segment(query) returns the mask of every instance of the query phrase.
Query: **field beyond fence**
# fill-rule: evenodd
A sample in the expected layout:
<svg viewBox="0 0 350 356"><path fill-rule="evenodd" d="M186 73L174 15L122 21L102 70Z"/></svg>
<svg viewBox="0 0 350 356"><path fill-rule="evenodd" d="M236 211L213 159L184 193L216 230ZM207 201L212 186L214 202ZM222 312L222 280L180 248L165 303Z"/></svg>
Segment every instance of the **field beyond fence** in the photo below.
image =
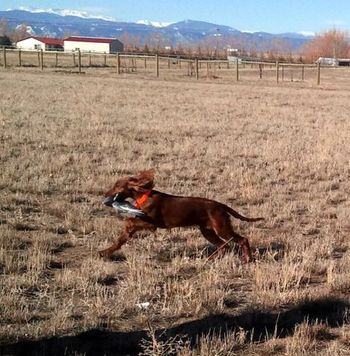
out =
<svg viewBox="0 0 350 356"><path fill-rule="evenodd" d="M159 77L170 75L179 77L183 76L192 77L198 80L202 78L213 79L223 75L233 81L240 81L263 80L280 82L287 81L315 82L319 86L321 79L321 66L317 64L300 64L280 62L246 61L238 59L233 61L227 60L222 60L174 57L144 54L132 54L118 53L112 54L85 52L41 51L43 50L31 51L8 49L3 47L0 65L6 68L15 67L30 67L45 70L50 69L73 70L83 74L88 68L114 68L117 75L137 72L148 76Z"/></svg>

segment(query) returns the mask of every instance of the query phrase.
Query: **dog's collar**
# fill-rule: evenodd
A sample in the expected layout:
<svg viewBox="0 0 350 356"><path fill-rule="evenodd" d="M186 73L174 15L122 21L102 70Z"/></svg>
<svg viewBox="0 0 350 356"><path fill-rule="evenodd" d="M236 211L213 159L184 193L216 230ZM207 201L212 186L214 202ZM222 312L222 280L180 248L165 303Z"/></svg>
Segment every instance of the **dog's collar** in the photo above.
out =
<svg viewBox="0 0 350 356"><path fill-rule="evenodd" d="M140 197L136 199L135 206L137 209L141 209L142 205L143 205L147 202L149 197L151 193L151 191L148 191L145 193Z"/></svg>

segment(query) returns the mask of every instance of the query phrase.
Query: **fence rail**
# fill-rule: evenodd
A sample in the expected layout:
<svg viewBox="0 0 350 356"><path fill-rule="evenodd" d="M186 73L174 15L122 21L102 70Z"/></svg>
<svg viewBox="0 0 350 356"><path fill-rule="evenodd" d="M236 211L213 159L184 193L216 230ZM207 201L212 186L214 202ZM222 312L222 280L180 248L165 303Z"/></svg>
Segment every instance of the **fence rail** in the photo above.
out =
<svg viewBox="0 0 350 356"><path fill-rule="evenodd" d="M305 70L312 70L316 72L310 77L314 79L317 85L320 85L321 79L321 68L320 64L302 64L279 62L254 61L213 59L191 58L182 58L178 56L151 55L147 53L142 54L118 53L103 53L72 51L73 52L55 51L10 49L3 47L1 52L0 61L0 65L5 68L14 67L37 67L43 70L46 68L77 68L79 73L83 73L83 68L98 67L116 67L117 74L135 72L139 69L147 70L152 70L155 76L159 77L161 72L172 70L187 69L187 75L197 78L204 77L208 78L214 77L218 70L227 69L227 70L234 69L234 74L232 77L237 81L242 80L243 74L249 74L249 69L254 71L253 76L257 75L260 80L267 77L272 79L274 77L277 83L286 80L288 69L291 82L296 77L296 73L300 73L301 82L305 80Z"/></svg>

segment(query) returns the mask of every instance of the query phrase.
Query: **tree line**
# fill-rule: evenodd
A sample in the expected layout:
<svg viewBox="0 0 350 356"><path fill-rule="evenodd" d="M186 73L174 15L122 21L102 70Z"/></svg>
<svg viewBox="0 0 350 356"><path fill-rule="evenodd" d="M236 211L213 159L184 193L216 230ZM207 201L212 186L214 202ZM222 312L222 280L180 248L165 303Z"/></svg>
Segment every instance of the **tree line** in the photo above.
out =
<svg viewBox="0 0 350 356"><path fill-rule="evenodd" d="M130 52L157 53L167 55L183 55L189 57L216 58L226 58L230 50L237 50L237 52L231 52L243 56L247 56L269 61L312 63L320 57L343 58L350 58L350 47L349 34L344 31L333 29L315 35L315 37L300 48L297 52L293 50L291 43L286 39L277 38L261 40L253 40L244 34L231 36L208 36L194 44L189 44L179 43L174 46L171 42L160 33L154 33L145 38L141 39L140 37L125 33L118 38L124 45L125 51ZM10 46L14 43L29 36L28 27L26 24L19 25L14 30L9 27L6 19L0 19L0 46ZM78 33L65 33L64 38L73 35L78 35Z"/></svg>

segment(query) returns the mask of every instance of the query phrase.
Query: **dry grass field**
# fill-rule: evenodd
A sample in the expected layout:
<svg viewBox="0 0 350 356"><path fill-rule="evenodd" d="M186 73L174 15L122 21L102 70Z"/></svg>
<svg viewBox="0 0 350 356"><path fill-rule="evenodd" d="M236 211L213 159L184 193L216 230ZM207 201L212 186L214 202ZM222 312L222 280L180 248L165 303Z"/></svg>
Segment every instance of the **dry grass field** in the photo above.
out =
<svg viewBox="0 0 350 356"><path fill-rule="evenodd" d="M0 72L0 354L47 355L171 355L350 355L350 223L349 219L350 169L350 71L345 69L329 70L322 74L322 85L318 88L311 82L286 82L278 86L272 81L244 81L237 83L223 79L194 81L185 78L156 80L136 74L117 77L113 71L90 71L84 75L14 68ZM117 235L122 223L112 210L101 205L103 194L117 178L149 168L156 168L156 188L169 193L212 198L229 205L248 216L264 216L267 220L257 223L243 223L233 220L236 229L250 240L256 262L244 265L236 248L221 258L206 264L206 258L214 250L196 229L159 230L156 234L143 234L129 243L111 259L99 259L97 251L108 246Z"/></svg>

